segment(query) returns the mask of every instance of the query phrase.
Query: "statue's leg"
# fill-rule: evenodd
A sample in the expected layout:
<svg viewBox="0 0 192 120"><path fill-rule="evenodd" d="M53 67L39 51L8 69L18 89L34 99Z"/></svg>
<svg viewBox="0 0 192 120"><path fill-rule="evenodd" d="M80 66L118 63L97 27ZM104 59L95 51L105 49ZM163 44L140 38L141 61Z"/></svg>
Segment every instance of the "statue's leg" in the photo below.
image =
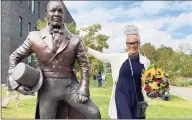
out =
<svg viewBox="0 0 192 120"><path fill-rule="evenodd" d="M56 119L86 119L86 116L75 109L67 104L66 102L62 100L63 101L59 101L56 115Z"/></svg>
<svg viewBox="0 0 192 120"><path fill-rule="evenodd" d="M87 119L101 119L101 115L99 110L97 106L93 103L91 99L89 99L87 103L83 104L82 104L78 102L77 101L77 96L78 98L77 89L75 88L78 88L74 85L69 86L71 87L71 90L69 94L65 95L64 99L66 103L67 103L72 107L81 113L86 116ZM77 118L79 117L75 116L75 114L74 113L74 117Z"/></svg>
<svg viewBox="0 0 192 120"><path fill-rule="evenodd" d="M68 106L68 119L87 119L86 116L74 108L70 106Z"/></svg>
<svg viewBox="0 0 192 120"><path fill-rule="evenodd" d="M40 119L54 119L56 118L57 106L58 104L56 100L50 96L45 95L45 96L40 97L39 102L39 107Z"/></svg>
<svg viewBox="0 0 192 120"><path fill-rule="evenodd" d="M56 119L66 119L70 117L68 117L69 111L69 106L68 105L65 101L61 100L63 101L59 101L56 115Z"/></svg>
<svg viewBox="0 0 192 120"><path fill-rule="evenodd" d="M38 105L39 115L40 119L55 119L56 117L57 108L58 104L58 97L54 94L58 92L56 91L54 91L53 87L57 88L54 82L51 81L53 81L52 78L50 79L47 78L43 83L42 87L41 88L38 93Z"/></svg>

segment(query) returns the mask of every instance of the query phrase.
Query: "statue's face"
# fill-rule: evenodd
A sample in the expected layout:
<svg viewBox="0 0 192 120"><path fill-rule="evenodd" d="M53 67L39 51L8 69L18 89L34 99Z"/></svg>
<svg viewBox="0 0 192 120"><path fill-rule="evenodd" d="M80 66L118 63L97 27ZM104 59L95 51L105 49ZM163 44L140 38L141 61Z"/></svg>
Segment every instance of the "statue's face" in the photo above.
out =
<svg viewBox="0 0 192 120"><path fill-rule="evenodd" d="M59 27L63 25L64 21L64 9L61 2L56 1L52 1L52 2L48 4L47 9L47 15L49 24L50 24L54 27Z"/></svg>

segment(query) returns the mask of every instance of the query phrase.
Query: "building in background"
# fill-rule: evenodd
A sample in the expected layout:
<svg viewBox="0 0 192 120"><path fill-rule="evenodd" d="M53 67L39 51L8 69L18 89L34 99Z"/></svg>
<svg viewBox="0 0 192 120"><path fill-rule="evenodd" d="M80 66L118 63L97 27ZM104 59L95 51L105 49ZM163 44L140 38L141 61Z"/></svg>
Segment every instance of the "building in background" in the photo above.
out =
<svg viewBox="0 0 192 120"><path fill-rule="evenodd" d="M5 1L1 1L1 41L2 39L1 46L1 80L3 84L6 83L7 76L8 72L9 62L9 55L17 48L21 45L26 38L29 32L32 31L36 30L37 22L38 19L43 20L46 14L46 9L48 1L46 0L23 0L7 1L3 0ZM72 23L76 25L76 24L66 7L65 8L66 12L65 13L66 22L68 23ZM30 55L28 58L23 61L24 62L28 64L33 66L33 59Z"/></svg>

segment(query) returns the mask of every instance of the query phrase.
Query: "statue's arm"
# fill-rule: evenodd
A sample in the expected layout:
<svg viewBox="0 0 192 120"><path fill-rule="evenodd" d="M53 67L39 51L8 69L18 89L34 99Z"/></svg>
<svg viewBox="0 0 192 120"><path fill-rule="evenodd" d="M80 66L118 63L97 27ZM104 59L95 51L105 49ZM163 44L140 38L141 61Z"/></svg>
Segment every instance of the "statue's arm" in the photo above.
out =
<svg viewBox="0 0 192 120"><path fill-rule="evenodd" d="M18 63L22 61L22 59L23 59L29 56L29 54L30 56L32 52L31 47L32 43L30 39L30 33L27 37L27 38L23 43L23 44L16 49L9 57L9 67L8 74L8 78L10 85L11 89L15 89L20 85L15 81L13 80L11 74L13 70L13 69Z"/></svg>
<svg viewBox="0 0 192 120"><path fill-rule="evenodd" d="M77 60L79 64L81 71L81 77L82 75L81 79L82 79L80 82L80 86L79 93L85 95L85 96L89 96L90 95L89 90L89 85L90 69L90 65L87 54L84 44L82 40L80 40L77 46L77 52L76 50L77 56L76 55L77 59Z"/></svg>
<svg viewBox="0 0 192 120"><path fill-rule="evenodd" d="M91 55L97 59L103 62L110 63L111 63L112 58L113 60L114 54L108 54L102 53L91 48L87 47L87 53Z"/></svg>

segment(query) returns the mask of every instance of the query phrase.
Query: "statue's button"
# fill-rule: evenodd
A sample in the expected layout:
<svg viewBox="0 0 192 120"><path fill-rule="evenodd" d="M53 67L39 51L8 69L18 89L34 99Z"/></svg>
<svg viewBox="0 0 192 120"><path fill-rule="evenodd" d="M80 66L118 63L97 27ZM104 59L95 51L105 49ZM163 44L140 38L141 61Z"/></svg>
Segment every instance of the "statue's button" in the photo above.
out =
<svg viewBox="0 0 192 120"><path fill-rule="evenodd" d="M55 68L55 66L52 67Z"/></svg>
<svg viewBox="0 0 192 120"><path fill-rule="evenodd" d="M58 67L61 68L61 66Z"/></svg>

